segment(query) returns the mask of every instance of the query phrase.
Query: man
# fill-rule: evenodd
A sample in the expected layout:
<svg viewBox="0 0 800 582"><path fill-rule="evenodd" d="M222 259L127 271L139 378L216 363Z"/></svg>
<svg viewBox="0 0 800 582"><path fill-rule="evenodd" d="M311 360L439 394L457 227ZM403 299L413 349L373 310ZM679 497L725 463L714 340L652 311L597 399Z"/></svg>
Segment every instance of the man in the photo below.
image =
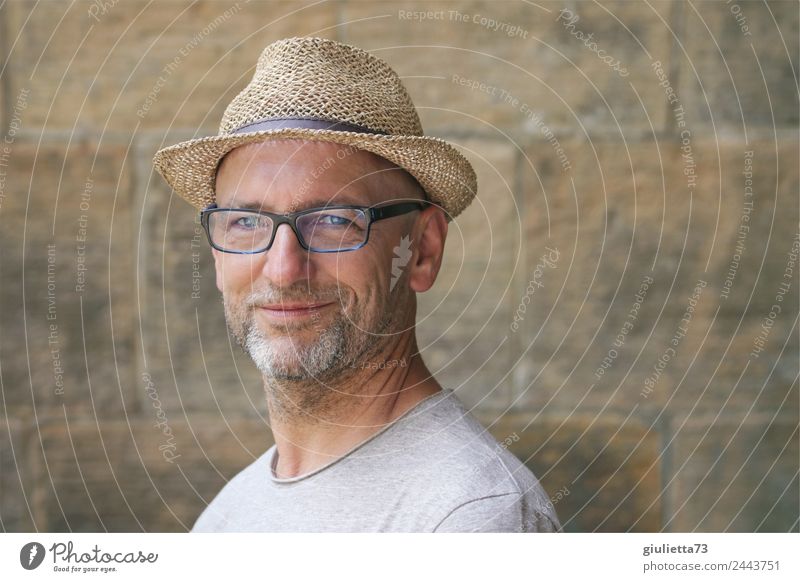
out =
<svg viewBox="0 0 800 582"><path fill-rule="evenodd" d="M228 483L198 519L192 531L462 532L469 531L557 531L561 527L547 496L532 473L482 428L449 389L443 389L422 362L415 337L416 295L433 286L441 264L449 222L473 200L477 180L469 162L445 141L424 135L414 106L397 75L386 63L357 48L321 38L291 38L271 44L262 52L253 79L226 109L218 136L196 139L158 151L155 166L178 194L200 209L215 261L217 282L230 331L262 372L275 445Z"/></svg>

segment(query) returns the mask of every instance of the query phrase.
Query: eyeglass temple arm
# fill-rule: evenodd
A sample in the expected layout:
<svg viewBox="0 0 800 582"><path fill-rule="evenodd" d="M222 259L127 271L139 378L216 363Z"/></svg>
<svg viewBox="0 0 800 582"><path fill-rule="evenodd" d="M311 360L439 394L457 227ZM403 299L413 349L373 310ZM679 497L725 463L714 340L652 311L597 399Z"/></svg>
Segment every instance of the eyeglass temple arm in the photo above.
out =
<svg viewBox="0 0 800 582"><path fill-rule="evenodd" d="M422 209L430 202L424 201L420 201L418 202L410 202L382 207L375 207L370 209L371 216L373 221L392 217L407 213L418 209Z"/></svg>

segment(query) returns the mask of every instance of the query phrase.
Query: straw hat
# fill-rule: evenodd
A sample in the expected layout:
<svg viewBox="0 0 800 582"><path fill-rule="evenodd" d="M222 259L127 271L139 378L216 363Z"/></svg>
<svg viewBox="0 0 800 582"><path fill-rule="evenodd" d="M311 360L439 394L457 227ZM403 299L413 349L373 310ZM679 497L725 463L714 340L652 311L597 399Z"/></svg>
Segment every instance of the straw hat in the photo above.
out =
<svg viewBox="0 0 800 582"><path fill-rule="evenodd" d="M324 38L305 37L283 39L268 45L259 58L253 78L225 109L217 135L195 139L161 149L154 156L154 166L177 194L200 210L215 201L215 180L217 167L224 155L235 148L249 143L275 139L300 139L332 142L356 147L376 154L404 169L417 179L430 200L443 208L449 222L475 198L477 179L472 166L457 150L442 139L423 135L421 124L412 101L396 73L383 61L361 49Z"/></svg>

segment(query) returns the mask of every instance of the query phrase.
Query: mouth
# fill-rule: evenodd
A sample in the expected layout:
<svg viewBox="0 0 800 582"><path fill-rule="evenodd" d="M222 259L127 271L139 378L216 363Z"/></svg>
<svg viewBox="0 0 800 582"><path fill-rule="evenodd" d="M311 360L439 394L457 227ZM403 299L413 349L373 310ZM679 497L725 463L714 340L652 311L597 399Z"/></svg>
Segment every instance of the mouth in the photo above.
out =
<svg viewBox="0 0 800 582"><path fill-rule="evenodd" d="M279 319L291 319L307 317L322 310L334 304L333 301L329 303L307 304L291 304L287 303L281 304L260 306L256 306L257 310L267 315L272 318Z"/></svg>

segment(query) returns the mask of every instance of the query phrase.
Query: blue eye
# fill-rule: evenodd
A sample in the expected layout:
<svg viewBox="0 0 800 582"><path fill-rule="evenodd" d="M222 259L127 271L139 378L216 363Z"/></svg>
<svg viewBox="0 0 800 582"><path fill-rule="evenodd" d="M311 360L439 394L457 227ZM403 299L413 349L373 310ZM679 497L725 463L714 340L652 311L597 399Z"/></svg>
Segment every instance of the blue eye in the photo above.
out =
<svg viewBox="0 0 800 582"><path fill-rule="evenodd" d="M234 222L234 226L245 228L253 228L258 227L258 221L259 223L258 217L252 216L247 216L245 217L241 217Z"/></svg>
<svg viewBox="0 0 800 582"><path fill-rule="evenodd" d="M333 226L347 226L353 223L352 221L340 216L332 215L323 215L319 217L319 222L329 219L333 220L329 224Z"/></svg>

